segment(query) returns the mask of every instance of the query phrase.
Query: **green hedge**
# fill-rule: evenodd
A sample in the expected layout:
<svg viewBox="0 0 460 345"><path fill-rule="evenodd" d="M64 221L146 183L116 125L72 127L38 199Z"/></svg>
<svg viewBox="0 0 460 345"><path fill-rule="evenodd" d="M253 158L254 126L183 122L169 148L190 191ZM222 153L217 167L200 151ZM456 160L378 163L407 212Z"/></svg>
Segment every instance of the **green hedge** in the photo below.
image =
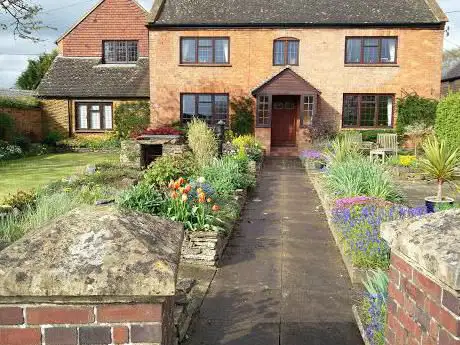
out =
<svg viewBox="0 0 460 345"><path fill-rule="evenodd" d="M31 109L40 107L40 101L37 99L33 97L22 97L16 98L4 97L0 96L0 108L6 108L27 109Z"/></svg>
<svg viewBox="0 0 460 345"><path fill-rule="evenodd" d="M447 141L449 145L451 145L454 147L460 147L460 92L452 93L447 96L440 101L437 109L435 126L435 130L436 134L439 138Z"/></svg>

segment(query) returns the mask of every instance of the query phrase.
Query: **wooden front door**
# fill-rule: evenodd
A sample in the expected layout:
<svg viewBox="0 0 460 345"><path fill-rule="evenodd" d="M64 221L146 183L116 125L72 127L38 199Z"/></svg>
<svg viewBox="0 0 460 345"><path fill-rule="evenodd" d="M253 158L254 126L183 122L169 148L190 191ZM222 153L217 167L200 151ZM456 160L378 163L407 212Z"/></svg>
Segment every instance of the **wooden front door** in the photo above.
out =
<svg viewBox="0 0 460 345"><path fill-rule="evenodd" d="M272 101L272 111L271 134L271 142L272 146L296 146L296 122L298 110L298 106L299 96L273 96Z"/></svg>

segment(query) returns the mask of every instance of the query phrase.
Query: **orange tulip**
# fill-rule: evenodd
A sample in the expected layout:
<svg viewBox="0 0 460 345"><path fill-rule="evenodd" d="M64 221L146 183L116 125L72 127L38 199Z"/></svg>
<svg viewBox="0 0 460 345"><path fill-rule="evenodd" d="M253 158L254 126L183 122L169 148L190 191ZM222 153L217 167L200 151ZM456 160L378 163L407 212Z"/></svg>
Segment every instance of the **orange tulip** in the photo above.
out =
<svg viewBox="0 0 460 345"><path fill-rule="evenodd" d="M174 184L174 188L175 190L179 189L180 185L178 181L177 180Z"/></svg>
<svg viewBox="0 0 460 345"><path fill-rule="evenodd" d="M169 183L168 188L173 189L175 184L174 180L171 180Z"/></svg>
<svg viewBox="0 0 460 345"><path fill-rule="evenodd" d="M185 182L184 178L180 177L177 182L178 182L180 186L184 184Z"/></svg>
<svg viewBox="0 0 460 345"><path fill-rule="evenodd" d="M170 195L172 199L176 199L178 196L177 192L173 191Z"/></svg>
<svg viewBox="0 0 460 345"><path fill-rule="evenodd" d="M197 194L199 194L203 192L202 188L197 188Z"/></svg>
<svg viewBox="0 0 460 345"><path fill-rule="evenodd" d="M184 191L185 193L189 193L191 191L191 187L192 186L188 185L184 188Z"/></svg>
<svg viewBox="0 0 460 345"><path fill-rule="evenodd" d="M206 200L206 196L202 191L200 194L199 192L198 199L199 203L204 203Z"/></svg>
<svg viewBox="0 0 460 345"><path fill-rule="evenodd" d="M217 212L221 209L220 208L218 205L213 205L212 210L212 211Z"/></svg>
<svg viewBox="0 0 460 345"><path fill-rule="evenodd" d="M212 201L211 197L210 199L209 197L207 200L207 203L211 203Z"/></svg>

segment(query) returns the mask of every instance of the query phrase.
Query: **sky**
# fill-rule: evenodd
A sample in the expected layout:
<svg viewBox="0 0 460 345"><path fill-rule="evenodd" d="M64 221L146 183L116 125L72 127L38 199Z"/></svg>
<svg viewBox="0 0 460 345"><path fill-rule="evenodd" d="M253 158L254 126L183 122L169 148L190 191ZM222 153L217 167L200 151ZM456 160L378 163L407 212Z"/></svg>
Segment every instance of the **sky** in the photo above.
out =
<svg viewBox="0 0 460 345"><path fill-rule="evenodd" d="M43 23L55 29L40 30L39 35L41 42L35 43L17 38L16 39L10 31L4 31L0 30L0 88L5 87L13 87L17 78L27 65L28 59L35 58L41 53L50 51L55 48L55 41L59 37L70 27L77 22L82 15L96 4L99 0L31 0L40 5L43 9L41 16ZM447 14L450 20L448 27L449 36L445 38L444 45L446 49L456 48L460 48L460 0L437 0L442 8ZM138 0L146 9L150 9L154 0ZM0 16L0 22L3 22L4 17Z"/></svg>

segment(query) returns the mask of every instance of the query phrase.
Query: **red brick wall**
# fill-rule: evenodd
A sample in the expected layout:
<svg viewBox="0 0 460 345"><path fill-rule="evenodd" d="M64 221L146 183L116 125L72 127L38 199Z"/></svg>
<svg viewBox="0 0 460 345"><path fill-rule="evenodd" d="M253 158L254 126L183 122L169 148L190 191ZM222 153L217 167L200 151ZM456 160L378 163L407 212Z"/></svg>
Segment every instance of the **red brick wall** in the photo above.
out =
<svg viewBox="0 0 460 345"><path fill-rule="evenodd" d="M443 286L415 268L402 257L393 252L391 258L388 309L388 314L386 334L386 345L430 345L434 344L445 345L460 345L460 297L459 293Z"/></svg>
<svg viewBox="0 0 460 345"><path fill-rule="evenodd" d="M89 344L137 344L150 345L159 344L170 345L173 338L174 324L171 317L173 304L169 298L162 304L112 304L90 305L18 305L0 306L0 345L66 345Z"/></svg>
<svg viewBox="0 0 460 345"><path fill-rule="evenodd" d="M27 109L5 108L0 108L0 113L7 113L14 119L15 123L15 128L18 134L23 135L29 138L33 141L37 142L43 140L42 117L42 113L41 109Z"/></svg>
<svg viewBox="0 0 460 345"><path fill-rule="evenodd" d="M146 14L133 0L106 0L101 4L79 24L59 43L59 47L61 54L65 56L88 57L98 57L102 56L102 40L139 40L139 55L144 57L148 56L148 31L145 26L146 22Z"/></svg>

